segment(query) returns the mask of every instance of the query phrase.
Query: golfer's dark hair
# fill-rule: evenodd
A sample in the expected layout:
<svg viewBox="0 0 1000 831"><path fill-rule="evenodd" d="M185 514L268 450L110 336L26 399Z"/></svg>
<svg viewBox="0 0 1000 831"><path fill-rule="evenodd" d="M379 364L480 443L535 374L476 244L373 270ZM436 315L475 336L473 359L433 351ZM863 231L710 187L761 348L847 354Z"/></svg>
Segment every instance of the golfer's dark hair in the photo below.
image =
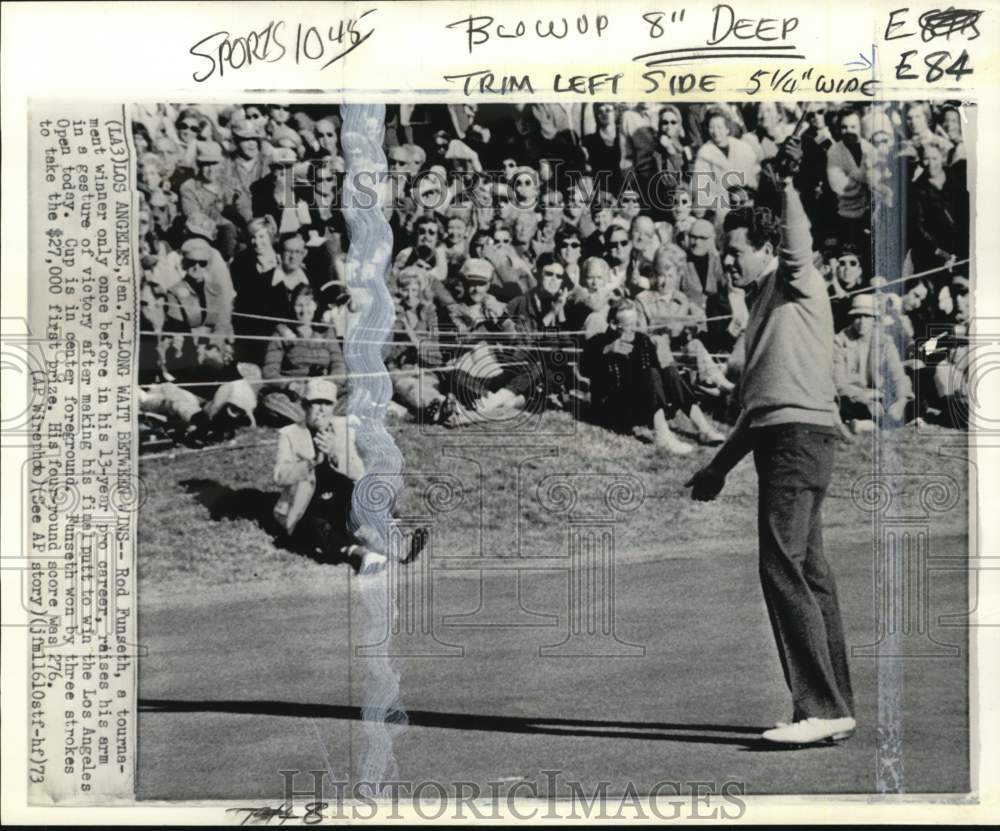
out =
<svg viewBox="0 0 1000 831"><path fill-rule="evenodd" d="M770 242L776 252L779 246L781 235L779 219L768 207L744 207L732 211L727 214L724 221L724 229L726 233L741 228L746 228L748 241L753 248L759 250L766 242Z"/></svg>

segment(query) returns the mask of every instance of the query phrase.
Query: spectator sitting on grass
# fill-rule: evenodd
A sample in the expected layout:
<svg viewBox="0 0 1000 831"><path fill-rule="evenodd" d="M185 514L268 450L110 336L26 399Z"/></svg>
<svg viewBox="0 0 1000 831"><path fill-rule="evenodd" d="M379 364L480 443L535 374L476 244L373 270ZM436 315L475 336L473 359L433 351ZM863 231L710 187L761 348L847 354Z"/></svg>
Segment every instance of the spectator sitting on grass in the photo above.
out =
<svg viewBox="0 0 1000 831"><path fill-rule="evenodd" d="M394 343L385 361L393 377L394 399L415 414L421 414L424 423L436 423L447 420L453 411L440 387L442 378L433 370L442 364L435 306L426 300L422 292L422 275L413 269L404 269L397 281L397 301Z"/></svg>
<svg viewBox="0 0 1000 831"><path fill-rule="evenodd" d="M349 528L350 506L355 485L366 473L356 445L355 431L348 418L334 415L337 398L337 385L328 379L310 379L304 388L305 412L304 423L287 425L280 430L273 480L284 489L274 509L275 519L293 543L321 561L330 563L349 562L357 565L361 574L374 572L384 567L387 557L356 538Z"/></svg>
<svg viewBox="0 0 1000 831"><path fill-rule="evenodd" d="M872 431L876 423L884 427L896 427L912 419L913 390L892 340L882 336L874 337L877 314L874 296L867 294L860 294L853 297L850 313L852 323L834 337L833 373L842 419L856 433Z"/></svg>
<svg viewBox="0 0 1000 831"><path fill-rule="evenodd" d="M658 358L664 371L674 363L672 348L679 348L687 362L692 365L699 385L715 390L715 394L732 392L734 386L711 356L698 335L707 329L704 310L693 303L680 288L681 274L688 278L685 255L678 246L662 246L655 254L650 289L640 293L636 299L642 314L642 330L648 331L657 349ZM711 435L715 431L709 426L707 433Z"/></svg>
<svg viewBox="0 0 1000 831"><path fill-rule="evenodd" d="M609 308L607 330L587 341L580 370L591 381L591 405L598 421L617 432L636 432L653 427L656 445L676 454L683 455L690 453L694 448L676 437L670 429L667 414L676 410L679 402L670 400L664 390L663 379L655 345L647 335L639 330L639 308L635 301L625 299L614 304Z"/></svg>

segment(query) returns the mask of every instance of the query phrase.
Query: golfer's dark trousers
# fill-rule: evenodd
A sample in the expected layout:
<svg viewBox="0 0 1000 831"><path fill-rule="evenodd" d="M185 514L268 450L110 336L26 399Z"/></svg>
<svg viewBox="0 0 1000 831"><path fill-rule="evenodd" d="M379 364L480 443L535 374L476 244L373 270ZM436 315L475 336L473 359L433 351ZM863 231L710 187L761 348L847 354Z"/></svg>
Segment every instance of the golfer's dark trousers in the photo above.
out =
<svg viewBox="0 0 1000 831"><path fill-rule="evenodd" d="M832 475L835 429L796 422L751 429L755 463L759 481L759 570L763 591L787 685L792 693L795 720L812 717L837 718L853 715L853 703L842 624L834 576L824 556L822 534L822 504Z"/></svg>

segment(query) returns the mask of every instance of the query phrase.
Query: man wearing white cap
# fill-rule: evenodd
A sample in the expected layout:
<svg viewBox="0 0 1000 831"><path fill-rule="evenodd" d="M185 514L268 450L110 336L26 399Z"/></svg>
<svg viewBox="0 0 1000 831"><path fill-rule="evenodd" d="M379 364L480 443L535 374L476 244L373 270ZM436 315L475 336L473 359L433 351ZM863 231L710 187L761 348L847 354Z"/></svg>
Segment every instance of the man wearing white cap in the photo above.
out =
<svg viewBox="0 0 1000 831"><path fill-rule="evenodd" d="M306 406L304 423L288 425L280 430L273 477L276 484L284 488L274 509L274 515L282 530L313 557L328 563L350 562L358 566L360 573L372 573L384 565L387 557L359 543L349 528L350 510L354 486L366 473L357 449L355 431L350 417L334 416L338 392L336 383L328 379L314 378L308 381L303 396Z"/></svg>
<svg viewBox="0 0 1000 831"><path fill-rule="evenodd" d="M858 294L853 297L849 314L851 323L834 337L833 375L842 419L856 433L872 431L876 422L887 427L899 426L907 421L914 399L912 387L892 339L875 331L879 319L874 296L870 294Z"/></svg>

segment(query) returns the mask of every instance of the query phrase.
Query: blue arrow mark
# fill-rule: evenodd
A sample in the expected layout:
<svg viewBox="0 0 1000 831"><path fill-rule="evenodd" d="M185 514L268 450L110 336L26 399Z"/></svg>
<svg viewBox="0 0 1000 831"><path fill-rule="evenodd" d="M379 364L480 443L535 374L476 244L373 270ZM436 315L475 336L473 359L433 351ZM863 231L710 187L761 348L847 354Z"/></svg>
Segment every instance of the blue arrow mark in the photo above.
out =
<svg viewBox="0 0 1000 831"><path fill-rule="evenodd" d="M858 57L862 60L858 61L852 61L845 64L846 67L854 67L856 68L848 70L852 72L865 71L872 69L875 63L875 45L871 44L871 57L859 52Z"/></svg>

